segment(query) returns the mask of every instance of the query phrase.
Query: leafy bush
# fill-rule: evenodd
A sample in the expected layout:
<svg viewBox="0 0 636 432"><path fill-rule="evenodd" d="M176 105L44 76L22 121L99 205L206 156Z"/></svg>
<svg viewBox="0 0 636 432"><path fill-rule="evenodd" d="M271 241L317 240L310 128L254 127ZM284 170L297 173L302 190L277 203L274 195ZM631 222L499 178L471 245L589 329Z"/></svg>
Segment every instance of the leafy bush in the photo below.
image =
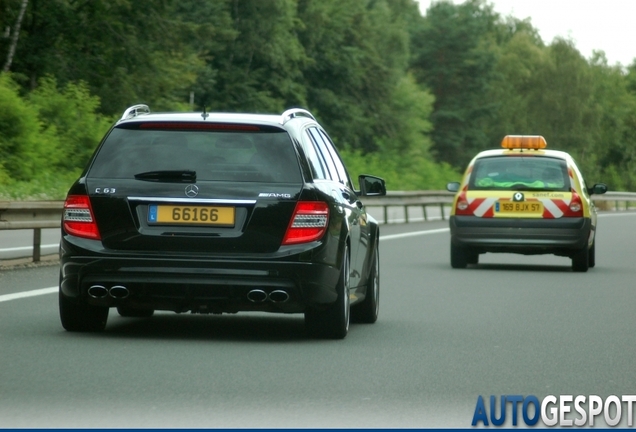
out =
<svg viewBox="0 0 636 432"><path fill-rule="evenodd" d="M58 90L56 80L50 77L40 79L39 86L28 97L28 102L37 112L42 123L40 130L44 143L43 151L48 155L49 164L62 171L83 168L87 162L103 136L114 120L97 114L99 107L99 98L90 95L88 88L84 83L75 84L69 83L62 89Z"/></svg>
<svg viewBox="0 0 636 432"><path fill-rule="evenodd" d="M77 84L69 83L62 89L58 89L56 81L48 77L40 80L38 88L24 98L20 96L18 87L8 74L0 74L0 197L7 199L61 199L73 180L79 174L114 119L95 114L99 107L99 99L90 95L86 86L82 83Z"/></svg>
<svg viewBox="0 0 636 432"><path fill-rule="evenodd" d="M410 157L400 153L392 152L377 152L364 155L359 151L353 151L341 150L340 154L346 165L356 188L358 187L357 178L359 174L372 174L385 179L388 191L421 190L443 190L448 182L461 180L461 175L446 164L440 165L422 156L414 155Z"/></svg>
<svg viewBox="0 0 636 432"><path fill-rule="evenodd" d="M16 201L37 200L63 200L66 196L68 190L70 186L80 174L80 169L75 171L63 172L58 173L44 172L32 180L28 181L13 181L4 183L0 182L0 200Z"/></svg>
<svg viewBox="0 0 636 432"><path fill-rule="evenodd" d="M24 100L19 95L19 89L8 74L0 74L0 183L7 183L13 179L22 180L32 178L34 174L47 163L41 151L42 144L39 133L40 125L37 112Z"/></svg>

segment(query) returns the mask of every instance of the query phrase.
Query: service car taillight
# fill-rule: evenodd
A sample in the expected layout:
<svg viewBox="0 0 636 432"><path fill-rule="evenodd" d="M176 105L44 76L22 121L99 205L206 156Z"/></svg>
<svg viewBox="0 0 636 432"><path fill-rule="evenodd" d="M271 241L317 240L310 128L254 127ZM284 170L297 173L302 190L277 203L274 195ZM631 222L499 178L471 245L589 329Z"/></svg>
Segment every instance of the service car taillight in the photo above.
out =
<svg viewBox="0 0 636 432"><path fill-rule="evenodd" d="M282 244L286 245L311 242L320 239L324 234L328 226L329 208L327 202L301 201L297 203L293 216L284 237Z"/></svg>
<svg viewBox="0 0 636 432"><path fill-rule="evenodd" d="M98 240L101 238L97 225L95 221L90 203L89 197L85 195L69 195L64 203L63 226L65 231L69 234L79 237Z"/></svg>
<svg viewBox="0 0 636 432"><path fill-rule="evenodd" d="M569 212L564 212L564 216L569 217L583 217L583 207L582 202L580 197L577 193L573 191L572 196L570 203L568 207Z"/></svg>
<svg viewBox="0 0 636 432"><path fill-rule="evenodd" d="M466 196L465 192L462 192L459 196L457 200L455 212L456 215L471 215L473 214L471 210L469 208L469 204L466 198Z"/></svg>

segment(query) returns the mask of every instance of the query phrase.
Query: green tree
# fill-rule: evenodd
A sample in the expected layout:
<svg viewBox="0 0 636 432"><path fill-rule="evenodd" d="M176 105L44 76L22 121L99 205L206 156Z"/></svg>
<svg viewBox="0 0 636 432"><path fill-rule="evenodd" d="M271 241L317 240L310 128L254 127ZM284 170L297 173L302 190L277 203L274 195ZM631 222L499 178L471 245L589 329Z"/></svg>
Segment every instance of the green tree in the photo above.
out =
<svg viewBox="0 0 636 432"><path fill-rule="evenodd" d="M592 69L596 86L596 95L595 102L599 105L601 114L597 144L594 149L599 162L594 171L596 176L595 180L601 180L607 183L612 189L636 191L636 89L633 85L633 71L634 65L628 68L627 73L621 68L616 66L608 66L606 58L601 53L597 53L591 62Z"/></svg>
<svg viewBox="0 0 636 432"><path fill-rule="evenodd" d="M483 128L493 117L496 106L489 97L497 78L495 66L498 52L496 43L499 33L499 15L481 0L469 0L457 6L449 2L437 2L432 4L420 26L413 32L411 66L418 81L430 88L435 98L434 110L432 116L434 128L432 133L433 147L437 160L446 162L458 168L463 167L477 151L492 146Z"/></svg>
<svg viewBox="0 0 636 432"><path fill-rule="evenodd" d="M107 113L121 112L125 107L137 102L147 102L159 109L176 108L187 103L189 92L203 64L187 40L181 37L179 23L175 21L170 13L175 0L146 0L141 8L139 3L129 0L52 0L41 2L33 1L29 3L12 67L13 74L27 89L34 89L42 76L54 76L60 84L82 81L86 82L91 92L99 97L102 102L102 110Z"/></svg>
<svg viewBox="0 0 636 432"><path fill-rule="evenodd" d="M48 169L72 171L76 172L83 169L100 141L115 119L97 115L99 108L99 99L91 95L86 84L82 83L77 84L69 83L59 90L56 80L50 77L45 77L40 80L37 89L30 93L27 100L41 120L40 133L46 137L47 147L42 149L46 153Z"/></svg>
<svg viewBox="0 0 636 432"><path fill-rule="evenodd" d="M501 45L497 71L501 78L491 97L499 108L487 132L495 140L507 134L539 134L545 137L550 148L567 151L576 158L590 182L605 180L614 188L623 188L631 182L631 167L635 160L633 148L634 95L629 93L629 79L619 67L609 66L602 52L596 53L592 59L584 59L571 41L557 37L548 47L538 40L532 31L519 31Z"/></svg>
<svg viewBox="0 0 636 432"><path fill-rule="evenodd" d="M262 112L281 112L290 105L306 105L304 89L301 83L301 67L305 59L303 50L295 34L299 23L296 17L296 3L292 0L226 0L218 2L185 1L178 9L181 18L192 24L189 31L218 36L215 41L204 42L199 54L205 62L205 70L198 76L195 93L195 102L200 108L204 105L210 110ZM195 42L201 39L195 36Z"/></svg>

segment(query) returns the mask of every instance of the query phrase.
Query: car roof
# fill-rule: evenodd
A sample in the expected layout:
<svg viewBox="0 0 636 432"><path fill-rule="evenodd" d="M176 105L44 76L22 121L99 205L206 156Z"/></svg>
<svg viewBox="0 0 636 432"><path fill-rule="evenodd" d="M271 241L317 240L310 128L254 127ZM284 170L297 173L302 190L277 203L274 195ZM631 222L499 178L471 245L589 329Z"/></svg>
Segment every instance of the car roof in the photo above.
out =
<svg viewBox="0 0 636 432"><path fill-rule="evenodd" d="M563 159L569 162L572 161L572 157L566 152L557 150L549 150L545 149L541 150L515 149L492 149L490 150L483 151L477 154L474 159L498 156L517 156L524 155L538 157L550 157Z"/></svg>
<svg viewBox="0 0 636 432"><path fill-rule="evenodd" d="M281 115L255 114L221 113L206 113L206 118L204 119L202 113L166 113L159 113L141 114L128 119L121 119L119 123L134 121L182 121L193 122L218 121L236 123L255 123L275 125L281 125Z"/></svg>
<svg viewBox="0 0 636 432"><path fill-rule="evenodd" d="M270 114L235 113L219 112L151 112L147 105L136 105L127 109L121 118L117 121L116 125L144 122L218 122L236 124L250 124L277 127L283 130L283 125L289 121L295 119L299 119L309 122L317 122L311 113L303 109L295 108L290 109L278 115Z"/></svg>

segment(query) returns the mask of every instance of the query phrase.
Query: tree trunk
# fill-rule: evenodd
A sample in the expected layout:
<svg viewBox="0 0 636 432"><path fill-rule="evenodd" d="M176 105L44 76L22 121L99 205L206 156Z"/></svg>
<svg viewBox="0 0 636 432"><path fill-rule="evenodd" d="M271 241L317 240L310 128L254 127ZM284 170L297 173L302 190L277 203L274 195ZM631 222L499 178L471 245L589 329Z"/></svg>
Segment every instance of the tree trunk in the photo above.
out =
<svg viewBox="0 0 636 432"><path fill-rule="evenodd" d="M21 8L17 19L10 45L5 64L3 68L3 72L8 72L11 66L15 52L17 44L22 21L28 4L28 0L22 0Z"/></svg>

